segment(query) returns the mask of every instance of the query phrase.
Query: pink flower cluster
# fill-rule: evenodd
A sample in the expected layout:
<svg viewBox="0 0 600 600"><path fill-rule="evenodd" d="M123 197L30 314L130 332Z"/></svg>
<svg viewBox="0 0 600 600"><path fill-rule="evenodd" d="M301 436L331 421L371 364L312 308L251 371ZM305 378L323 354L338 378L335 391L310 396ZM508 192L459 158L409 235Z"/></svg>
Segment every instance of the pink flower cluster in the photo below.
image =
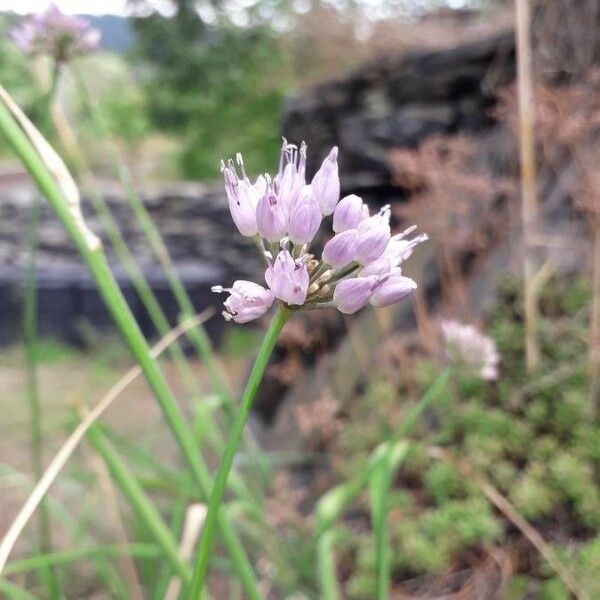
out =
<svg viewBox="0 0 600 600"><path fill-rule="evenodd" d="M473 325L465 324L452 320L446 320L441 322L441 328L446 346L446 352L450 360L460 367L465 368L484 380L494 380L498 378L498 367L500 358L495 341L477 330Z"/></svg>
<svg viewBox="0 0 600 600"><path fill-rule="evenodd" d="M29 16L17 27L11 31L11 37L15 44L24 52L31 55L46 54L53 57L57 62L65 62L78 55L89 53L97 49L100 43L101 35L100 31L91 27L88 21L79 17L64 15L55 4L50 4L45 12Z"/></svg>
<svg viewBox="0 0 600 600"><path fill-rule="evenodd" d="M397 235L391 234L389 205L372 215L363 200L354 194L340 199L337 146L332 149L310 182L306 182L306 145L296 146L284 140L277 176L261 175L254 182L247 176L241 156L222 164L226 192L232 217L241 235L254 238L266 261L266 288L250 281L236 281L231 288L213 287L214 292L229 292L223 315L225 319L243 323L256 319L267 312L276 299L291 307L309 309L334 306L344 314L355 313L369 303L377 307L389 306L401 300L418 287L412 279L402 275L401 265L412 253L415 246L427 239L425 234L406 239L416 228L412 227ZM333 237L325 243L320 260L309 250L324 217L333 215Z"/></svg>

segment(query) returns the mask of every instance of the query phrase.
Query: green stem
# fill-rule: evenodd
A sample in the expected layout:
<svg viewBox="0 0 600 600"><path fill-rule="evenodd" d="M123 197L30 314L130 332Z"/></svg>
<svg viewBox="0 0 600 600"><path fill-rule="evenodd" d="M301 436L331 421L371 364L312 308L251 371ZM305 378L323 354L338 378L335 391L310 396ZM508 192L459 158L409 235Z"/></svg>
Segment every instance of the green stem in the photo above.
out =
<svg viewBox="0 0 600 600"><path fill-rule="evenodd" d="M114 321L141 368L191 471L194 475L204 498L208 497L212 488L210 473L202 458L192 432L168 386L163 374L152 354L114 278L101 248L91 246L84 230L72 211L56 181L27 137L21 129L4 103L0 101L0 128L57 215L85 261L98 287L100 293ZM253 599L261 598L252 568L240 541L224 513L218 517L220 529L236 571L248 596Z"/></svg>
<svg viewBox="0 0 600 600"><path fill-rule="evenodd" d="M36 257L37 252L40 205L40 200L37 196L32 207L30 223L28 234L29 256L26 274L24 302L24 334L27 378L27 394L30 412L30 431L33 469L36 480L41 478L43 471L43 446L42 413L40 400L37 364L37 349L38 345L37 328L37 302ZM38 533L41 552L50 552L52 547L50 522L47 504L45 500L40 503L38 519ZM48 591L49 597L53 600L57 600L61 598L60 586L56 574L52 568L46 567L41 570Z"/></svg>
<svg viewBox="0 0 600 600"><path fill-rule="evenodd" d="M376 581L376 600L388 600L390 596L390 583L392 550L391 546L389 528L387 521L390 490L394 479L395 472L408 453L410 446L404 442L399 442L391 446L386 446L384 454L378 462L379 464L372 474L369 483L370 491L371 513L372 527L375 549Z"/></svg>
<svg viewBox="0 0 600 600"><path fill-rule="evenodd" d="M24 559L16 560L7 564L3 572L6 576L22 573L45 566L52 566L67 565L88 559L109 558L114 558L125 555L133 558L152 559L161 557L161 551L158 545L145 543L136 543L125 545L113 545L85 548L77 548L29 557Z"/></svg>
<svg viewBox="0 0 600 600"><path fill-rule="evenodd" d="M336 571L335 559L333 546L334 538L334 533L331 531L326 531L317 541L317 548L318 570L320 589L320 598L323 600L336 600L341 597L339 593L339 588Z"/></svg>
<svg viewBox="0 0 600 600"><path fill-rule="evenodd" d="M167 526L133 474L127 468L122 460L111 446L100 429L96 426L92 426L88 432L88 437L94 447L102 457L115 481L140 519L142 520L176 573L188 584L192 576L189 567L180 557L177 543Z"/></svg>
<svg viewBox="0 0 600 600"><path fill-rule="evenodd" d="M291 313L286 307L279 306L274 315L261 345L244 392L239 410L234 421L224 454L221 459L214 485L208 504L207 515L200 541L191 590L190 598L195 599L200 596L212 551L218 514L221 514L220 508L229 475L250 411L270 357L283 327Z"/></svg>

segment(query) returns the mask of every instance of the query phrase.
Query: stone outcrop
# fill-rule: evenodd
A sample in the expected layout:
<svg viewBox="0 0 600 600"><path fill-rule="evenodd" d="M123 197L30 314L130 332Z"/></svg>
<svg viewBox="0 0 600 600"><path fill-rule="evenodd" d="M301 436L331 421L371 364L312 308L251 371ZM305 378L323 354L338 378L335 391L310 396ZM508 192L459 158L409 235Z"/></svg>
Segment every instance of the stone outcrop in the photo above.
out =
<svg viewBox="0 0 600 600"><path fill-rule="evenodd" d="M340 147L340 168L344 189L376 197L397 196L399 191L393 189L387 155L392 148L414 147L428 135L482 130L494 125L488 111L496 101L496 88L514 79L514 33L506 32L469 44L445 50L421 52L389 57L336 81L327 82L288 100L282 119L282 129L285 136L296 143L305 140L310 146L312 162L308 165L311 172L317 168L318 162L333 144Z"/></svg>
<svg viewBox="0 0 600 600"><path fill-rule="evenodd" d="M213 306L218 310L221 298L210 292L211 285L255 276L259 263L253 246L235 232L223 192L209 189L203 186L185 184L143 195L143 200L161 235L197 309ZM39 324L41 335L56 337L72 343L85 343L90 323L96 330L110 327L110 319L87 270L61 225L47 204L43 201L40 222L37 261L38 270ZM21 315L23 282L25 277L28 251L27 234L29 218L37 193L24 173L0 177L0 339L4 344L22 335ZM165 275L151 251L127 203L117 186L108 184L101 186L103 194L131 249L171 323L176 323L179 310L169 288ZM102 239L117 279L143 331L151 337L155 337L155 331L147 314L133 287L111 248L100 221L86 200L84 192L83 205L86 222ZM219 320L214 318L211 323L214 334Z"/></svg>

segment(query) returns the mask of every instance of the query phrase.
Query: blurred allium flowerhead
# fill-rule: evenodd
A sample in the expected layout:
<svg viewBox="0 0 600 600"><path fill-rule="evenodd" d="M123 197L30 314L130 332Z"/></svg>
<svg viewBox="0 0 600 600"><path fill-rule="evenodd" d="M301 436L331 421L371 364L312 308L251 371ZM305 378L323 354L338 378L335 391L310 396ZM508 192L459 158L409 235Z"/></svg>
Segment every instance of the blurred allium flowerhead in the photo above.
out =
<svg viewBox="0 0 600 600"><path fill-rule="evenodd" d="M50 4L48 8L42 13L26 17L22 23L11 31L12 40L25 54L36 55L45 54L51 56L57 63L65 62L79 55L90 53L98 48L101 37L100 31L91 27L89 21L76 16L69 16L62 13L55 4Z"/></svg>
<svg viewBox="0 0 600 600"><path fill-rule="evenodd" d="M214 285L213 292L230 294L225 303L224 318L241 324L264 315L275 301L294 309L310 310L320 308L335 307L343 313L353 314L368 304L378 307L389 306L403 299L418 287L412 279L402 275L401 264L409 257L416 246L428 238L425 234L407 238L417 227L412 227L397 235L391 234L389 205L372 215L361 198L353 194L340 200L337 146L331 150L310 182L306 180L306 145L296 146L284 140L281 152L278 173L273 177L263 174L253 181L247 175L241 155L221 165L232 219L242 235L253 238L265 260L265 287L250 281L236 281L230 289ZM320 257L310 249L324 218L332 214L333 235L326 243Z"/></svg>
<svg viewBox="0 0 600 600"><path fill-rule="evenodd" d="M473 325L461 323L453 320L446 320L441 322L441 328L445 343L445 348L449 359L458 366L464 368L485 380L496 380L498 376L498 368L500 357L494 340L478 331Z"/></svg>

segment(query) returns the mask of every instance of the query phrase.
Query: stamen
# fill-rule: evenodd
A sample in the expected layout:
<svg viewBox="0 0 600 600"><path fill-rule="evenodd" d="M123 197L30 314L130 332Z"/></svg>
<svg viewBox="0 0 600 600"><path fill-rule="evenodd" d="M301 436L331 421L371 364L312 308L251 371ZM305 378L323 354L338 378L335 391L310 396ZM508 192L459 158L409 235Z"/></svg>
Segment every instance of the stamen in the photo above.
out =
<svg viewBox="0 0 600 600"><path fill-rule="evenodd" d="M246 173L242 155L240 154L242 153L237 153L236 156L236 161L238 165L240 168L242 175L244 179L247 179L247 175Z"/></svg>
<svg viewBox="0 0 600 600"><path fill-rule="evenodd" d="M223 286L219 285L216 285L211 287L211 291L214 293L223 293L224 289Z"/></svg>

